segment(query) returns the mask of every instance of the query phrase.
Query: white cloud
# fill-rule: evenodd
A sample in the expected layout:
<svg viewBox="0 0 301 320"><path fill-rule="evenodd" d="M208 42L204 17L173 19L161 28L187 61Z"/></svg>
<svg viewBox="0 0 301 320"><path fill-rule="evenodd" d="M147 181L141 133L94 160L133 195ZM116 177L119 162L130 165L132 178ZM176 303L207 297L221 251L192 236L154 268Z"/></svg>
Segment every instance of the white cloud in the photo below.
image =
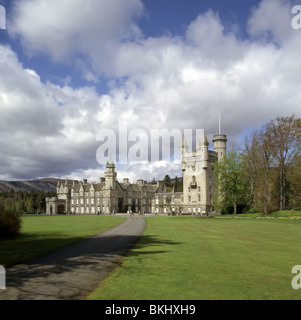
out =
<svg viewBox="0 0 301 320"><path fill-rule="evenodd" d="M15 2L8 30L13 36L18 36L29 54L33 54L39 52L47 55L55 61L66 62L74 61L77 55L83 56L90 59L90 61L94 67L104 70L111 57L114 47L121 41L135 38L140 36L141 32L134 21L143 15L144 11L144 7L140 0L115 0L112 2L105 0L90 0L86 1L76 0L25 0Z"/></svg>
<svg viewBox="0 0 301 320"><path fill-rule="evenodd" d="M269 41L271 39L279 43L287 40L292 35L293 31L291 23L293 17L291 13L293 5L291 1L285 0L263 0L258 7L254 9L251 17L248 22L248 29L251 35L255 37L263 38Z"/></svg>
<svg viewBox="0 0 301 320"><path fill-rule="evenodd" d="M223 131L227 133L232 144L239 141L246 128L256 127L277 116L296 114L300 117L301 89L299 78L301 67L299 55L301 48L301 32L288 32L287 7L283 1L264 1L253 11L248 24L250 34L255 38L243 40L239 39L234 32L226 32L217 13L210 11L200 15L190 24L182 37L165 36L154 38L143 38L134 18L143 15L143 7L140 1L131 0L128 7L121 3L116 9L104 1L88 1L95 6L82 8L84 2L72 1L71 10L67 15L68 2L28 0L18 2L12 22L15 33L19 35L26 48L32 52L41 51L58 60L67 61L79 53L90 58L87 64L92 68L84 70L84 76L97 84L97 78L103 71L111 75L110 91L100 96L95 87L72 88L69 80L63 87L50 82L43 84L36 70L24 69L11 49L0 46L0 101L2 115L0 119L0 150L10 150L0 157L0 177L31 177L48 175L77 177L81 175L91 180L103 175L103 169L96 162L96 152L99 145L96 141L96 133L103 128L113 129L118 134L119 121L127 121L129 129L143 129L150 134L150 129L205 129L210 139L217 129L219 112L222 116ZM163 179L166 172L173 176L182 174L179 167L162 162L150 164L118 167L118 178L129 177L133 182L139 178L150 180L154 177ZM94 12L103 12L106 16L102 19L93 19ZM43 21L41 12L48 10L50 15ZM275 26L275 16L283 23ZM268 31L274 36L270 39L266 36ZM81 19L85 21L85 25L77 24ZM28 21L28 29L22 29Z"/></svg>

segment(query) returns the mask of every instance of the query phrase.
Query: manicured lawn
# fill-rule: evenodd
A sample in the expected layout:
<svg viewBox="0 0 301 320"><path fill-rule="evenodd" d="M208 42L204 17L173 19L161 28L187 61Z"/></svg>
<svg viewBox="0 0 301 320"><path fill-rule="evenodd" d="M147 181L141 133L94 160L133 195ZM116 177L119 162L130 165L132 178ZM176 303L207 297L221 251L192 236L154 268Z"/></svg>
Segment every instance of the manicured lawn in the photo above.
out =
<svg viewBox="0 0 301 320"><path fill-rule="evenodd" d="M5 266L21 262L59 248L109 229L123 222L126 218L106 216L23 216L21 234L18 238L11 240L0 240L0 265Z"/></svg>
<svg viewBox="0 0 301 320"><path fill-rule="evenodd" d="M265 215L261 213L249 214L240 214L236 216L240 217L265 217L269 218L286 217L300 217L301 219L301 211L297 211L287 210L285 211L281 211L273 212L266 216Z"/></svg>
<svg viewBox="0 0 301 320"><path fill-rule="evenodd" d="M292 290L291 281L295 275L291 273L294 265L301 265L301 220L215 219L199 219L195 217L147 217L147 230L139 243L124 260L122 265L115 270L88 298L92 300L190 300L229 299L301 299L301 290Z"/></svg>

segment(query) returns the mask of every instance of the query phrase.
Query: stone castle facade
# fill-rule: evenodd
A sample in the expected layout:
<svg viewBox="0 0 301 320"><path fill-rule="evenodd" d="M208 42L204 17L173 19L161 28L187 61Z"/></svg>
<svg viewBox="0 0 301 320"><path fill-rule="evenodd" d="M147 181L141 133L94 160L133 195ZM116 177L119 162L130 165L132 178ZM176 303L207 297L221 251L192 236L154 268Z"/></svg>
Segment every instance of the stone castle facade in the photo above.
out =
<svg viewBox="0 0 301 320"><path fill-rule="evenodd" d="M195 214L209 214L214 211L213 202L213 198L215 190L215 179L213 174L214 164L219 161L224 161L226 153L227 140L226 135L221 134L215 135L213 139L214 151L209 150L209 145L205 132L202 141L198 141L194 151L188 153L188 147L185 138L183 138L181 153L183 178L183 192L166 192L162 182L158 182L155 184L149 184L142 180L138 180L135 184L130 183L128 179L124 179L122 183L117 180L117 174L113 161L108 161L106 168L105 177L100 179L99 183L88 183L87 180L69 182L66 178L66 181L59 181L57 187L57 197L50 198L46 198L46 214L90 214L94 215L101 214L107 215L117 213L129 213L162 215L174 213Z"/></svg>

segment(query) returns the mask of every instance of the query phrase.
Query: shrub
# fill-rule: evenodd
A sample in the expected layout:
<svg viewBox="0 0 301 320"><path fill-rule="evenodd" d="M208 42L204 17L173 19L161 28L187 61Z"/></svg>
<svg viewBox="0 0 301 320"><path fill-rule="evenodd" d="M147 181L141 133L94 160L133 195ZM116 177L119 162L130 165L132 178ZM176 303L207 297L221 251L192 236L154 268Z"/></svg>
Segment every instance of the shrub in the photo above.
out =
<svg viewBox="0 0 301 320"><path fill-rule="evenodd" d="M20 231L22 221L20 216L16 213L8 212L4 210L0 210L0 238L13 238L18 236Z"/></svg>

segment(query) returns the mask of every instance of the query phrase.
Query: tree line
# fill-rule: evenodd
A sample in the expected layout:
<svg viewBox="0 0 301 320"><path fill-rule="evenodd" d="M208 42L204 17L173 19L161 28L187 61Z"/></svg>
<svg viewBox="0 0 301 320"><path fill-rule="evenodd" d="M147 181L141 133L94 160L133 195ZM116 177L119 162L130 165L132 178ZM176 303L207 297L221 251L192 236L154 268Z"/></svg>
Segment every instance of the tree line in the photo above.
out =
<svg viewBox="0 0 301 320"><path fill-rule="evenodd" d="M217 182L215 201L215 207L221 210L225 213L254 212L260 212L267 214L273 211L288 210L292 209L299 210L301 209L301 123L301 119L297 119L294 115L289 117L278 117L270 121L261 128L250 133L245 140L244 147L241 151L233 150L228 152L225 162L216 164L214 171L216 176Z"/></svg>
<svg viewBox="0 0 301 320"><path fill-rule="evenodd" d="M169 175L166 175L164 179L163 180L163 187L166 188L167 191L171 191L173 190L176 192L183 192L183 179L177 177L177 176L173 179L171 179Z"/></svg>
<svg viewBox="0 0 301 320"><path fill-rule="evenodd" d="M1 209L7 212L12 212L20 214L33 213L44 213L46 210L46 200L45 202L46 197L51 197L56 196L56 192L47 191L49 192L30 190L32 191L14 191L12 188L10 191L4 192L0 192L0 209Z"/></svg>

